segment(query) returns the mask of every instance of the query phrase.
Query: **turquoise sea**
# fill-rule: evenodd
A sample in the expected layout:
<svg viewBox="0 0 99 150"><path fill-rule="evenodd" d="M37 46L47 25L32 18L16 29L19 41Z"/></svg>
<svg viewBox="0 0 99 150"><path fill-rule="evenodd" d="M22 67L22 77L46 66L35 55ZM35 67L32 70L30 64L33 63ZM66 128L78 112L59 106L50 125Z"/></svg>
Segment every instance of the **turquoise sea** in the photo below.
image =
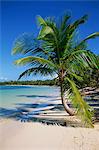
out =
<svg viewBox="0 0 99 150"><path fill-rule="evenodd" d="M53 120L50 118L40 118L39 114L41 113L45 113L46 111L50 111L51 110L52 112L57 111L63 110L63 106L60 105L62 104L58 104L56 103L58 96L59 98L59 88L54 86L0 86L0 119L7 118L12 118L19 121L24 122L30 121L35 122L40 122L50 124L56 124L64 125L64 121ZM34 116L37 115L36 117ZM44 112L42 111L44 110Z"/></svg>
<svg viewBox="0 0 99 150"><path fill-rule="evenodd" d="M29 121L40 122L50 124L58 124L64 126L66 126L66 122L65 121L56 119L56 120L49 117L45 119L46 118L40 118L39 114L41 113L48 113L46 110L50 112L51 109L52 114L55 113L59 113L60 111L64 111L63 105L56 99L58 98L59 100L59 93L60 95L59 89L58 87L52 86L0 86L0 118L11 118L11 117L17 120L19 120L23 122ZM86 96L85 100L90 106L94 108L95 112L96 120L99 120L98 116L99 112L99 103L97 99L98 97L97 93L96 92L93 96L93 93L91 98L91 96ZM34 116L37 115L36 117ZM44 109L44 112L43 111Z"/></svg>
<svg viewBox="0 0 99 150"><path fill-rule="evenodd" d="M17 107L18 104L25 103L36 103L36 101L43 101L47 102L46 101L51 99L55 99L55 97L59 96L59 88L52 86L0 86L0 107L7 108Z"/></svg>

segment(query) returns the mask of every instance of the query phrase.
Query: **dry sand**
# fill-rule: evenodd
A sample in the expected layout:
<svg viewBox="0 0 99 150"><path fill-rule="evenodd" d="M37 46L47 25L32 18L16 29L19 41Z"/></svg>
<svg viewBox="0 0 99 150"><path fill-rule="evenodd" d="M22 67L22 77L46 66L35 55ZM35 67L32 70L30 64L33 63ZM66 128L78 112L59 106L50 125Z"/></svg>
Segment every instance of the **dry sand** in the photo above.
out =
<svg viewBox="0 0 99 150"><path fill-rule="evenodd" d="M4 120L0 121L0 150L99 150L99 125L97 125L94 129L78 128L69 127L53 126L49 126L38 123L31 123L33 122L27 123L22 123L18 121L11 120L7 119L9 120Z"/></svg>

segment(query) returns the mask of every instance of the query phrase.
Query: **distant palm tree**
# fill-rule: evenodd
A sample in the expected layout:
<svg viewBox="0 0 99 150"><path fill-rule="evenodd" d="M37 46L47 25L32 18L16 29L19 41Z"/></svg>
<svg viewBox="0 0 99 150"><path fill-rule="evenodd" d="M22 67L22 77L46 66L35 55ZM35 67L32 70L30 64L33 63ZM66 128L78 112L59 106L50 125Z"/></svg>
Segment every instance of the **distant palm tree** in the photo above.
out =
<svg viewBox="0 0 99 150"><path fill-rule="evenodd" d="M72 23L70 23L70 17L72 16L65 14L60 20L56 20L53 18L47 17L49 18L44 19L40 16L37 16L37 20L40 27L40 31L38 37L37 36L37 41L39 41L39 46L35 47L35 45L31 44L27 46L27 41L28 37L25 36L24 40L17 40L13 49L13 54L15 54L19 53L24 55L25 53L26 57L22 58L18 59L20 60L15 61L15 64L20 65L24 65L29 64L31 67L25 71L20 75L19 79L23 76L28 75L26 76L33 74L40 74L45 76L49 75L53 76L53 75L57 76L59 83L61 96L61 100L65 110L71 115L74 115L74 111L67 105L66 100L65 93L67 89L66 90L65 83L66 85L67 81L70 86L68 86L72 88L69 91L69 95L73 103L77 109L77 113L81 116L85 123L92 126L91 118L92 116L89 105L83 100L74 82L74 78L77 80L82 80L82 78L76 74L78 73L76 72L82 73L84 67L91 67L93 64L96 68L97 67L96 62L95 55L87 49L86 45L86 41L97 36L99 36L99 32L91 34L88 37L81 41L77 40L76 32L79 25L83 24L87 19L87 15L85 15L79 19Z"/></svg>

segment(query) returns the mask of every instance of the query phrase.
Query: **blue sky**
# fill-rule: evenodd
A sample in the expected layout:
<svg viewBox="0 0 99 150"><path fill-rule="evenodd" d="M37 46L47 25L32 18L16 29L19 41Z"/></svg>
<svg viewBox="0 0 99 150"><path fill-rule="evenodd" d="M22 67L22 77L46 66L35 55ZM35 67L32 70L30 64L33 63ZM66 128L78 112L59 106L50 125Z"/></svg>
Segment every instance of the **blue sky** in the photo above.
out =
<svg viewBox="0 0 99 150"><path fill-rule="evenodd" d="M6 1L1 1L1 14L0 18L1 22L1 31L0 29L1 34L0 41L1 41L0 48L0 80L17 80L18 77L20 73L26 69L26 67L17 67L13 64L14 60L18 58L17 56L13 56L11 55L11 51L13 44L13 43L18 36L25 32L33 33L35 35L37 34L38 30L36 22L36 17L37 15L41 15L43 17L49 16L53 16L57 17L62 15L63 13L67 11L71 12L73 20L77 19L85 14L88 14L89 18L87 22L83 25L81 26L79 30L81 38L83 38L92 33L98 31L99 33L99 1L86 1L88 2L82 1L58 1L60 0L54 1L14 1L8 1L4 0ZM98 38L94 40L90 40L88 48L91 49L94 53L99 54L99 38ZM37 79L44 79L44 77L40 77L39 75L35 77L34 76L32 77L24 78L24 80Z"/></svg>

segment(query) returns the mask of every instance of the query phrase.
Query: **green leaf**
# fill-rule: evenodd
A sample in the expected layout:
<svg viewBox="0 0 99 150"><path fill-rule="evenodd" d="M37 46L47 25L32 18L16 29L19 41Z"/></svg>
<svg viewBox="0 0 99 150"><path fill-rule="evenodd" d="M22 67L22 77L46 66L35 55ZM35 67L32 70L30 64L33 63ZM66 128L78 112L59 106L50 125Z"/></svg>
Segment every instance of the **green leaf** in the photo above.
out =
<svg viewBox="0 0 99 150"><path fill-rule="evenodd" d="M25 57L15 61L14 63L17 65L25 65L29 64L33 65L34 64L35 66L36 63L44 65L42 64L47 65L48 65L48 66L53 68L54 70L56 67L57 66L50 61L46 59L38 57L28 56L29 57Z"/></svg>
<svg viewBox="0 0 99 150"><path fill-rule="evenodd" d="M35 67L33 68L33 67L26 70L21 74L20 75L18 79L18 80L25 76L30 76L32 74L33 75L37 75L39 72L39 74L45 76L49 76L47 75L53 76L55 72L53 72L55 71L49 68L43 67Z"/></svg>
<svg viewBox="0 0 99 150"><path fill-rule="evenodd" d="M47 25L44 19L39 15L37 17L37 21L39 25L40 26L45 25L46 26Z"/></svg>
<svg viewBox="0 0 99 150"><path fill-rule="evenodd" d="M79 81L83 81L83 78L80 76L74 73L70 73L70 75L74 77Z"/></svg>
<svg viewBox="0 0 99 150"><path fill-rule="evenodd" d="M46 26L42 27L42 29L40 31L38 38L39 40L43 38L47 35L49 34L53 34L53 30L48 26Z"/></svg>
<svg viewBox="0 0 99 150"><path fill-rule="evenodd" d="M77 109L77 113L81 118L86 127L94 127L92 123L92 115L93 117L92 109L83 99L81 95L74 82L67 77L66 79L67 79L70 84L72 89L72 93L73 93L71 97L72 101L72 102Z"/></svg>
<svg viewBox="0 0 99 150"><path fill-rule="evenodd" d="M87 40L95 38L99 36L99 32L96 32L86 37L83 41L87 41Z"/></svg>

